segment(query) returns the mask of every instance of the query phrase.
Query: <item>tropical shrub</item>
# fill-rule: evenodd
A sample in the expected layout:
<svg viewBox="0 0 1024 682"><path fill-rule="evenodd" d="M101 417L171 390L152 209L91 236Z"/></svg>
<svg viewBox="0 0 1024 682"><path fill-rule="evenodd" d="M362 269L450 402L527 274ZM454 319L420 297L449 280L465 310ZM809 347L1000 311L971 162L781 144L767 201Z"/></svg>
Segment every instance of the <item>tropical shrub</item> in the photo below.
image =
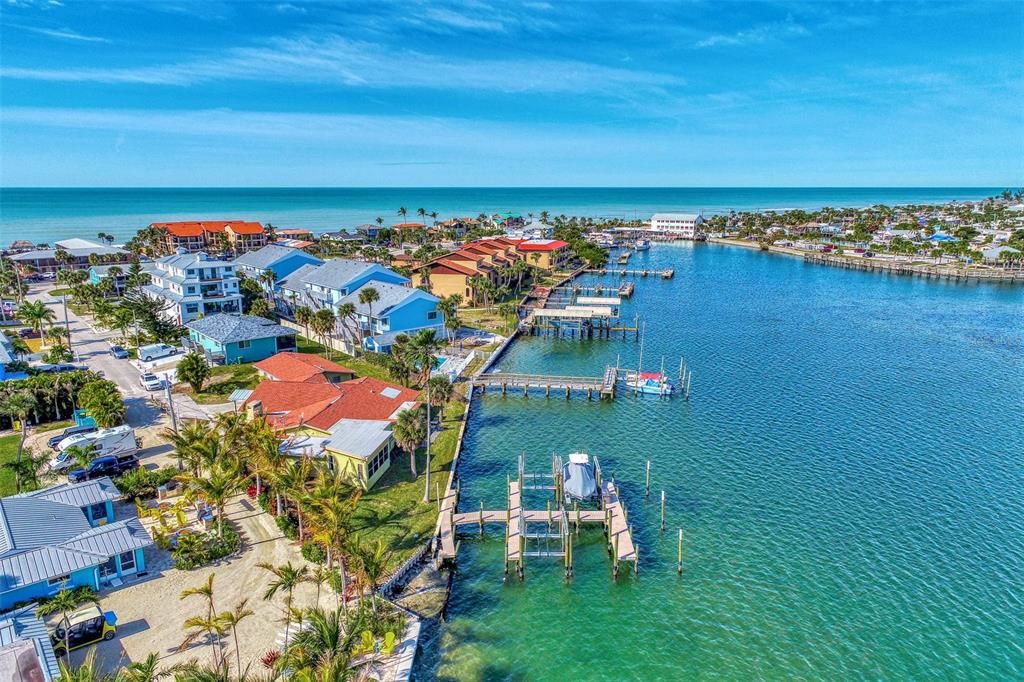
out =
<svg viewBox="0 0 1024 682"><path fill-rule="evenodd" d="M311 563L323 564L326 563L326 552L323 547L318 542L308 541L302 544L301 553L304 559Z"/></svg>
<svg viewBox="0 0 1024 682"><path fill-rule="evenodd" d="M154 470L146 469L142 467L125 473L114 479L115 484L127 500L156 498L159 487L168 483L179 473L177 469L169 466Z"/></svg>
<svg viewBox="0 0 1024 682"><path fill-rule="evenodd" d="M229 524L224 524L222 537L217 532L193 533L179 536L177 540L177 547L171 552L175 567L184 570L192 570L206 565L236 553L241 549L241 538L238 532Z"/></svg>
<svg viewBox="0 0 1024 682"><path fill-rule="evenodd" d="M211 375L212 371L204 356L199 353L193 352L185 355L179 363L176 370L179 381L183 381L189 384L194 393L199 393L202 389L204 383Z"/></svg>
<svg viewBox="0 0 1024 682"><path fill-rule="evenodd" d="M288 515L281 515L276 518L276 523L278 527L287 538L294 541L298 536L298 530L297 526Z"/></svg>
<svg viewBox="0 0 1024 682"><path fill-rule="evenodd" d="M110 381L102 379L86 383L78 393L78 401L80 405L96 422L100 427L105 428L119 425L124 423L126 414L126 407L122 396L116 385Z"/></svg>

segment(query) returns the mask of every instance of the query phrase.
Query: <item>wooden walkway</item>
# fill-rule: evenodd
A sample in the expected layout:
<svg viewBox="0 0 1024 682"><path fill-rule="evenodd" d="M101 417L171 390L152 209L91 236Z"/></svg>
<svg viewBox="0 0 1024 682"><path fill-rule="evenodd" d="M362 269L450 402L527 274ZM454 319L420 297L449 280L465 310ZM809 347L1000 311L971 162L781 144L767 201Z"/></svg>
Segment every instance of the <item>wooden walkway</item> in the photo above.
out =
<svg viewBox="0 0 1024 682"><path fill-rule="evenodd" d="M602 507L610 519L610 526L608 530L608 540L610 548L617 561L634 562L638 559L625 509L620 500L613 481L604 481L601 493L602 497Z"/></svg>
<svg viewBox="0 0 1024 682"><path fill-rule="evenodd" d="M567 398L573 390L586 392L591 399L596 392L600 397L614 398L616 379L615 367L607 367L602 377L582 377L547 375L518 374L498 372L482 373L472 380L473 386L490 387L499 387L504 396L509 389L522 391L525 396L530 389L543 389L549 398L551 390L564 391Z"/></svg>
<svg viewBox="0 0 1024 682"><path fill-rule="evenodd" d="M623 277L628 276L640 277L655 276L660 276L665 279L671 279L674 275L674 270L670 268L668 269L619 269L612 268L608 269L589 269L585 272Z"/></svg>

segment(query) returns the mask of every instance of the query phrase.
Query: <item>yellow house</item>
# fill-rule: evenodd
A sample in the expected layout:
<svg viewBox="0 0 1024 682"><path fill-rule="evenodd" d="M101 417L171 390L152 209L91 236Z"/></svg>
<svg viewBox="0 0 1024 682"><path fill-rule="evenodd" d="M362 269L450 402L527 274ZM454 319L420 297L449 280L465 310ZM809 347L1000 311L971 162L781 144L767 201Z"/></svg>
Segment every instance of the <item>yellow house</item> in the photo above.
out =
<svg viewBox="0 0 1024 682"><path fill-rule="evenodd" d="M391 429L392 423L388 421L348 419L340 419L329 433L307 425L290 430L284 446L289 455L314 459L323 461L328 471L337 474L343 479L366 490L370 489L391 466L392 456L397 446Z"/></svg>

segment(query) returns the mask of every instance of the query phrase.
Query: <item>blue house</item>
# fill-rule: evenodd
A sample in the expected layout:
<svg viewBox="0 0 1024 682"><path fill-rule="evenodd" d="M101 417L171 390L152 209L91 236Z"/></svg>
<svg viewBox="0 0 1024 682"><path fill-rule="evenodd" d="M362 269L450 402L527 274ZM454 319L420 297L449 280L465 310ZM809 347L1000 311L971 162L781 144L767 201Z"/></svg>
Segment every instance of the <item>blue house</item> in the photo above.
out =
<svg viewBox="0 0 1024 682"><path fill-rule="evenodd" d="M365 284L371 281L402 285L409 284L409 279L379 264L346 259L331 259L318 266L304 265L278 284L279 292L277 303L277 311L290 318L296 306L306 306L316 310L324 308L336 309L341 300Z"/></svg>
<svg viewBox="0 0 1024 682"><path fill-rule="evenodd" d="M13 345L6 335L0 333L0 381L23 379L27 378L27 373L20 371L12 371L7 367L17 361L16 353L14 352Z"/></svg>
<svg viewBox="0 0 1024 682"><path fill-rule="evenodd" d="M19 604L54 594L64 587L90 586L97 591L114 580L137 574L145 569L143 549L154 543L137 518L116 520L113 503L121 494L108 477L75 484L63 484L24 494L0 499L0 611L7 611Z"/></svg>
<svg viewBox="0 0 1024 682"><path fill-rule="evenodd" d="M18 680L52 682L61 678L58 662L52 646L49 629L43 621L35 615L36 605L32 604L15 610L0 616L0 670L12 673L7 679Z"/></svg>
<svg viewBox="0 0 1024 682"><path fill-rule="evenodd" d="M438 298L420 289L379 281L370 281L340 300L339 304L352 303L356 310L356 319L363 336L363 348L375 352L388 352L399 334L410 335L421 329L434 328L439 336L443 333L443 316L437 311ZM377 291L379 299L371 304L360 303L360 293L371 287ZM344 321L338 321L343 328Z"/></svg>
<svg viewBox="0 0 1024 682"><path fill-rule="evenodd" d="M270 244L258 250L248 252L235 259L236 272L244 273L248 277L258 280L267 271L273 272L275 283L287 277L304 265L321 265L323 261L299 249L274 244Z"/></svg>
<svg viewBox="0 0 1024 682"><path fill-rule="evenodd" d="M246 315L217 314L192 321L186 325L189 331L189 340L194 349L204 352L209 360L230 364L256 362L272 356L279 352L296 350L296 331L262 317Z"/></svg>

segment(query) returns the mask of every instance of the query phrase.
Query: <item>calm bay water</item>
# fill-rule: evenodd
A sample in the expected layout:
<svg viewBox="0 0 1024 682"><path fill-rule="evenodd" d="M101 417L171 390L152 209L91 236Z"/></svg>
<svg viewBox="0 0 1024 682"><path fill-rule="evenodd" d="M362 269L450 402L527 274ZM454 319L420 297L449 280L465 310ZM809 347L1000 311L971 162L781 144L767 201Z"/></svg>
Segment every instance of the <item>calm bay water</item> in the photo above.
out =
<svg viewBox="0 0 1024 682"><path fill-rule="evenodd" d="M0 245L18 239L49 243L67 237L95 238L99 231L114 235L121 242L152 222L209 218L255 220L281 227L304 228L319 232L350 228L382 217L386 222L397 222L397 208L406 207L412 220L418 207L445 217L507 211L577 215L596 217L645 218L658 211L704 211L709 213L738 210L865 206L880 203L923 203L982 198L996 194L1003 188L239 188L80 188L0 188Z"/></svg>
<svg viewBox="0 0 1024 682"><path fill-rule="evenodd" d="M643 557L641 575L612 581L600 531L585 532L576 552L576 578L566 586L557 559L529 560L526 583L502 583L503 540L497 527L483 541L471 530L464 535L447 622L429 634L418 664L418 679L829 679L1022 679L1024 664L1024 293L1020 287L951 284L808 266L801 260L715 245L658 246L633 258L632 266L676 267L675 280L639 279L636 295L623 312L646 320L645 367L655 370L664 355L673 373L682 354L695 372L692 401L622 398L612 403L489 395L474 406L460 469L464 508L503 507L506 476L521 451L534 471L546 471L551 453L583 450L599 456L606 473L616 472ZM637 341L558 341L533 338L515 344L499 366L505 371L598 375L605 363L636 364ZM669 533L659 533L656 497L662 488L668 493ZM684 576L675 575L677 527L686 533ZM643 499L644 460L653 464L652 497ZM531 506L544 508L544 498L535 492Z"/></svg>

